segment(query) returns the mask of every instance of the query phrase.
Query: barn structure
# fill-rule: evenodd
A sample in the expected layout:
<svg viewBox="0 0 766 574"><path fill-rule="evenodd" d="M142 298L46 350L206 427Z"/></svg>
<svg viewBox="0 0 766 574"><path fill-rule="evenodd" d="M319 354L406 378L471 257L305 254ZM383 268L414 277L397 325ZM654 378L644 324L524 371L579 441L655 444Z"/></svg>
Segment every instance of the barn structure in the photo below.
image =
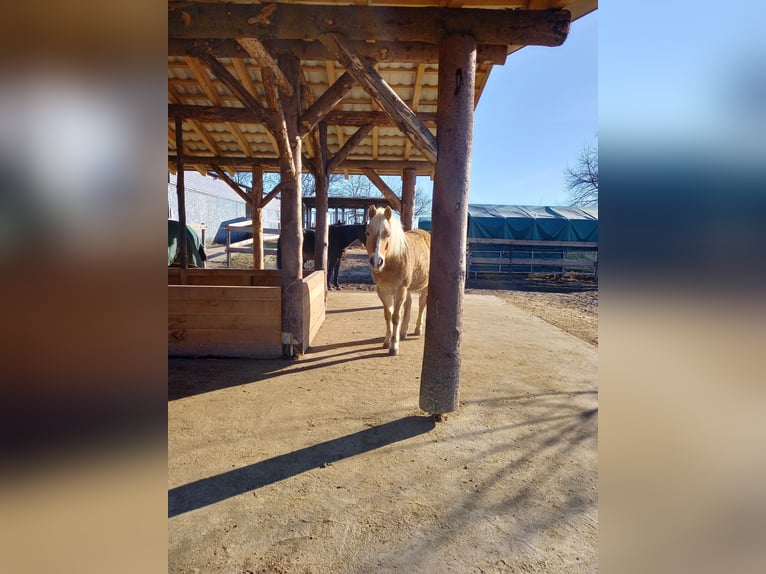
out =
<svg viewBox="0 0 766 574"><path fill-rule="evenodd" d="M457 409L469 182L474 111L493 66L504 64L507 56L527 45L560 46L566 39L571 21L596 9L598 0L308 0L273 2L170 1L168 7L169 169L178 174L179 207L183 221L183 170L214 171L223 178L235 171L252 171L254 186L249 194L230 181L253 204L254 263L257 271L263 267L261 211L279 193L284 264L279 277L283 355L291 356L306 348L307 321L301 260L302 224L301 172L311 171L316 179L317 270L327 268L327 190L329 173L362 174L370 178L389 201L399 206L404 227L412 227L416 175L430 175L434 181L432 220L433 249L419 406L428 413L441 414ZM402 197L381 186L381 175L402 175ZM281 181L273 190L262 190L263 172L280 172Z"/></svg>

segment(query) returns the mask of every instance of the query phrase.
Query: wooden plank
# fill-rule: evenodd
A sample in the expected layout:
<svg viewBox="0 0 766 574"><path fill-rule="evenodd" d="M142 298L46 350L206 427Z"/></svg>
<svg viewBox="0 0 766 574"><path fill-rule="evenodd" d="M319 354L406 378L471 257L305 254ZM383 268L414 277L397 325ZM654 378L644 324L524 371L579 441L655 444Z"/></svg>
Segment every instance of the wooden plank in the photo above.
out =
<svg viewBox="0 0 766 574"><path fill-rule="evenodd" d="M216 281L216 284L220 284L219 279L234 281L248 281L247 286L278 286L280 279L280 272L276 270L234 269L191 269L183 270L168 268L168 285L175 285L184 284L191 281L195 284L204 285L206 281Z"/></svg>
<svg viewBox="0 0 766 574"><path fill-rule="evenodd" d="M278 328L273 328L256 330L250 329L245 330L217 329L177 329L168 331L168 356L209 356L256 358L277 358L281 356L281 349L280 336Z"/></svg>
<svg viewBox="0 0 766 574"><path fill-rule="evenodd" d="M367 60L354 53L350 46L345 39L337 34L321 34L318 39L329 50L334 54L337 59L366 91L370 97L378 103L400 129L424 155L429 160L435 163L437 155L437 145L436 138L374 69Z"/></svg>
<svg viewBox="0 0 766 574"><path fill-rule="evenodd" d="M280 305L279 301L265 300L241 300L201 299L194 298L190 299L177 299L169 300L168 304L169 308L168 317L178 314L190 314L204 316L234 314L262 314L272 313L266 309L276 308L278 310Z"/></svg>
<svg viewBox="0 0 766 574"><path fill-rule="evenodd" d="M257 37L262 41L275 39L288 40L317 40L321 34L334 33L343 34L353 41L365 42L372 37L381 42L423 42L436 45L449 34L460 33L471 35L479 43L503 45L525 45L560 46L568 35L571 13L566 10L492 10L470 9L339 6L310 6L291 4L217 4L185 2L169 6L168 19L168 38L205 38L228 39L242 37Z"/></svg>
<svg viewBox="0 0 766 574"><path fill-rule="evenodd" d="M303 280L303 301L304 323L303 352L305 352L323 324L326 314L325 303L326 275L324 271L315 271Z"/></svg>
<svg viewBox="0 0 766 574"><path fill-rule="evenodd" d="M242 312L230 313L202 314L191 312L176 312L168 314L168 330L189 329L237 329L242 330L267 328L271 326L276 330L280 330L280 312L278 307L270 306L257 307L243 308Z"/></svg>
<svg viewBox="0 0 766 574"><path fill-rule="evenodd" d="M168 290L168 302L189 301L201 301L212 306L219 302L254 301L271 303L280 301L280 289L275 286L242 286L220 285L169 285Z"/></svg>
<svg viewBox="0 0 766 574"><path fill-rule="evenodd" d="M365 41L352 41L352 48L362 56L380 62L415 63L438 63L438 46L422 42L390 42L377 40L373 43ZM265 40L261 43L271 54L282 53L292 53L304 61L310 60L317 61L332 59L334 58L319 42L298 40ZM215 57L239 59L248 57L247 51L235 40L231 39L206 40L208 48ZM477 64L504 65L506 60L508 47L504 44L479 44L477 48ZM168 56L187 56L196 48L195 39L168 38Z"/></svg>

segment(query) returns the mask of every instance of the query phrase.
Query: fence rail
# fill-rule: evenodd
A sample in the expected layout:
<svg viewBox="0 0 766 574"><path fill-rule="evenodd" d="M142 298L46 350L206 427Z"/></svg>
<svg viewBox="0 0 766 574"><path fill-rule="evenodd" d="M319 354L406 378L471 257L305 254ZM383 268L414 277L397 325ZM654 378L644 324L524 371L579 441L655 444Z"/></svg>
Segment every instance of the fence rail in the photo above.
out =
<svg viewBox="0 0 766 574"><path fill-rule="evenodd" d="M593 275L597 279L598 271L598 242L561 242L557 241L497 239L483 238L468 238L467 276L476 278L481 274L503 274L512 275L516 274L527 275L533 273L547 273L557 275L563 275L568 272Z"/></svg>

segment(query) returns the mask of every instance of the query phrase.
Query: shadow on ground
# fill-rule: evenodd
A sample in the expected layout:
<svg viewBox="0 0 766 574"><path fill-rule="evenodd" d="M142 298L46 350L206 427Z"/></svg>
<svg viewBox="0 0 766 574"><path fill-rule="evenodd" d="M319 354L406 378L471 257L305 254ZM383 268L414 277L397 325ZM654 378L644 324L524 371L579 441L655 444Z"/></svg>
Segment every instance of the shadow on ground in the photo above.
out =
<svg viewBox="0 0 766 574"><path fill-rule="evenodd" d="M198 509L288 478L315 468L325 467L333 463L426 433L432 430L435 424L431 417L419 416L409 416L278 456L240 468L173 488L168 492L168 516L173 517L183 513Z"/></svg>

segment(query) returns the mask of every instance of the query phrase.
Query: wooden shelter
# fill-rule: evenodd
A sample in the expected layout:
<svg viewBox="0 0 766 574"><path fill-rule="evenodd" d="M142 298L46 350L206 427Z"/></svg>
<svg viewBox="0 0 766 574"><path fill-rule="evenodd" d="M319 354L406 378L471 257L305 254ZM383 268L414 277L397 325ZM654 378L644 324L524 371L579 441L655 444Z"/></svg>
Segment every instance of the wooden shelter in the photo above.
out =
<svg viewBox="0 0 766 574"><path fill-rule="evenodd" d="M284 264L281 274L282 331L285 341L294 341L304 331L301 299L301 172L309 170L316 176L317 234L317 269L326 269L328 174L335 172L367 175L400 211L405 227L411 226L416 175L430 175L434 180L432 265L421 387L421 408L437 415L457 408L469 180L473 114L493 66L503 64L507 56L526 45L557 46L565 41L571 21L596 9L598 0L313 0L227 3L215 1L177 2L170 0L168 18L169 167L179 172L179 210L183 209L183 169L214 170L218 173L253 170L253 192L240 191L253 205L254 256L256 269L262 268L260 209L280 192ZM380 175L402 175L402 198L380 187ZM260 184L263 171L280 172L281 184L265 193Z"/></svg>

